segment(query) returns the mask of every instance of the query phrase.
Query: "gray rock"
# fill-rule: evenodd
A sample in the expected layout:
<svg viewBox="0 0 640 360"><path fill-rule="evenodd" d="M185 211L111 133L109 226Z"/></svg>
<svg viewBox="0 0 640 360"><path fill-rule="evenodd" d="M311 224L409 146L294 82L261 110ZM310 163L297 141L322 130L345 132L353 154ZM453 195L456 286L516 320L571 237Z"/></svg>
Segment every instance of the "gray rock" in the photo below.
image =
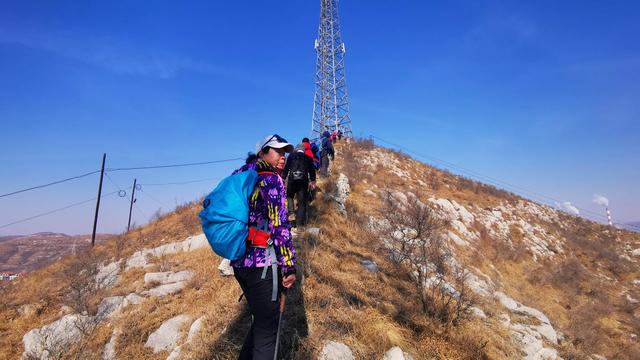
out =
<svg viewBox="0 0 640 360"><path fill-rule="evenodd" d="M144 277L144 281L146 285L153 283L158 283L162 285L167 284L179 282L183 282L189 280L193 275L192 271L184 270L176 273L172 272L162 272L146 273Z"/></svg>
<svg viewBox="0 0 640 360"><path fill-rule="evenodd" d="M369 189L367 189L363 191L363 194L370 197L377 197L377 194L371 190Z"/></svg>
<svg viewBox="0 0 640 360"><path fill-rule="evenodd" d="M113 287L117 283L120 270L120 263L118 260L107 265L100 265L99 267L98 274L96 274L96 283L98 287L104 289Z"/></svg>
<svg viewBox="0 0 640 360"><path fill-rule="evenodd" d="M127 305L132 304L136 305L141 303L144 299L144 298L139 295L135 293L131 293L125 297L125 302L128 304L124 306L129 306Z"/></svg>
<svg viewBox="0 0 640 360"><path fill-rule="evenodd" d="M192 251L197 249L209 247L209 245L204 234L200 234L198 235L188 237L185 241L167 244L151 249L144 249L136 252L126 261L126 269L138 267L149 267L153 265L149 263L149 258L172 254L180 252Z"/></svg>
<svg viewBox="0 0 640 360"><path fill-rule="evenodd" d="M350 188L349 183L347 176L341 173L338 177L336 184L336 189L335 193L326 195L324 199L332 200L338 211L342 216L347 216L346 205L346 200L350 192Z"/></svg>
<svg viewBox="0 0 640 360"><path fill-rule="evenodd" d="M161 351L171 351L177 347L180 335L180 330L184 324L189 322L193 319L187 315L179 315L166 321L154 332L150 335L144 346L152 349L155 354Z"/></svg>
<svg viewBox="0 0 640 360"><path fill-rule="evenodd" d="M125 307L124 302L125 297L121 296L115 296L111 297L104 298L101 302L98 307L97 316L101 319L110 317L118 312Z"/></svg>
<svg viewBox="0 0 640 360"><path fill-rule="evenodd" d="M604 356L596 354L592 354L591 356L590 354L590 358L593 360L606 360L608 359Z"/></svg>
<svg viewBox="0 0 640 360"><path fill-rule="evenodd" d="M116 360L116 356L115 347L117 339L121 334L122 333L120 329L115 329L111 337L109 342L104 346L102 354L102 359L105 360Z"/></svg>
<svg viewBox="0 0 640 360"><path fill-rule="evenodd" d="M32 304L27 304L19 307L18 311L20 315L27 317L34 315L37 311L37 309L36 305ZM63 306L60 310L62 314L64 306Z"/></svg>
<svg viewBox="0 0 640 360"><path fill-rule="evenodd" d="M166 360L175 360L179 359L182 352L182 347L186 344L190 343L195 337L200 330L203 322L204 316L198 319L194 322L191 325L186 342L175 348L169 355Z"/></svg>
<svg viewBox="0 0 640 360"><path fill-rule="evenodd" d="M394 191L390 193L392 194L391 195L398 203L402 204L406 204L408 201L408 196L403 193L399 191Z"/></svg>
<svg viewBox="0 0 640 360"><path fill-rule="evenodd" d="M181 355L182 345L175 348L166 359L167 360L175 360L179 359L180 355Z"/></svg>
<svg viewBox="0 0 640 360"><path fill-rule="evenodd" d="M202 316L192 323L191 327L190 327L187 339L187 343L193 341L202 328L205 317L203 316Z"/></svg>
<svg viewBox="0 0 640 360"><path fill-rule="evenodd" d="M307 234L312 235L310 236L318 237L320 233L320 228L316 227L311 227L306 229Z"/></svg>
<svg viewBox="0 0 640 360"><path fill-rule="evenodd" d="M61 307L59 313L60 316L62 316L73 313L75 311L70 306L64 305L62 306Z"/></svg>
<svg viewBox="0 0 640 360"><path fill-rule="evenodd" d="M43 360L47 360L51 358L57 358L68 349L68 347L82 339L82 334L79 329L85 327L92 321L91 317L78 314L69 314L52 323L39 328L33 329L26 333L23 337L23 344L25 350L22 355L22 358L34 357Z"/></svg>
<svg viewBox="0 0 640 360"><path fill-rule="evenodd" d="M205 248L209 248L210 246L206 237L204 234L198 234L200 235L192 236L188 237L186 240L182 242L183 246L181 247L183 247L182 251L193 251L197 249Z"/></svg>
<svg viewBox="0 0 640 360"><path fill-rule="evenodd" d="M487 317L487 316L483 310L479 308L474 306L475 307L471 307L471 313L475 316L482 319L486 319Z"/></svg>
<svg viewBox="0 0 640 360"><path fill-rule="evenodd" d="M640 256L640 248L634 250L630 253L634 256Z"/></svg>
<svg viewBox="0 0 640 360"><path fill-rule="evenodd" d="M368 271L373 273L377 273L379 270L378 266L374 261L368 260L362 260L361 263L364 268Z"/></svg>
<svg viewBox="0 0 640 360"><path fill-rule="evenodd" d="M173 294L181 290L186 286L187 282L179 282L175 283L172 283L159 286L143 292L141 294L147 297L162 297L168 295Z"/></svg>
<svg viewBox="0 0 640 360"><path fill-rule="evenodd" d="M413 360L413 358L410 354L403 352L401 348L397 346L395 346L387 351L384 355L383 360Z"/></svg>
<svg viewBox="0 0 640 360"><path fill-rule="evenodd" d="M341 343L330 341L325 344L323 348L319 360L353 360L354 358L353 354L349 347Z"/></svg>

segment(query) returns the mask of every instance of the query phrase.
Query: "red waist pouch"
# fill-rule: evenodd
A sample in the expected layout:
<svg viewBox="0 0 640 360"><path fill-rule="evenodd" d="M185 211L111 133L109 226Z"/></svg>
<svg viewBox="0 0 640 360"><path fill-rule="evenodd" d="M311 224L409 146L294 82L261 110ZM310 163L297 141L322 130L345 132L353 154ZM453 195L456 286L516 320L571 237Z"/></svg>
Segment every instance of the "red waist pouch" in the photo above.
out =
<svg viewBox="0 0 640 360"><path fill-rule="evenodd" d="M270 233L265 231L260 230L254 227L249 227L249 233L247 239L247 245L253 247L262 248L266 248L270 246L272 242L270 238Z"/></svg>

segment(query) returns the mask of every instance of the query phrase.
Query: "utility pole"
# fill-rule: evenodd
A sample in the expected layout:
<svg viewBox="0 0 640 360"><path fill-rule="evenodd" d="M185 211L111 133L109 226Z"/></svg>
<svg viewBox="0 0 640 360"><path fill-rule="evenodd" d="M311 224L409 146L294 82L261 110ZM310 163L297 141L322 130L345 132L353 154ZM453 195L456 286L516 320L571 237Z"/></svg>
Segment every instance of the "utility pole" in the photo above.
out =
<svg viewBox="0 0 640 360"><path fill-rule="evenodd" d="M127 228L127 232L129 232L130 228L132 212L132 208L135 201L136 201L135 197L135 193L137 180L135 177L133 185L131 198L129 215Z"/></svg>
<svg viewBox="0 0 640 360"><path fill-rule="evenodd" d="M324 131L340 131L347 137L352 137L352 132L346 82L344 56L346 50L345 45L342 41L338 8L338 0L321 0L321 10L318 37L315 41L316 59L315 88L312 123L312 136L319 138Z"/></svg>
<svg viewBox="0 0 640 360"><path fill-rule="evenodd" d="M102 187L104 174L105 165L106 157L106 153L103 153L103 154L100 179L99 184L96 208L93 227L91 245L93 247L95 243L98 216L99 212L99 208L101 196Z"/></svg>

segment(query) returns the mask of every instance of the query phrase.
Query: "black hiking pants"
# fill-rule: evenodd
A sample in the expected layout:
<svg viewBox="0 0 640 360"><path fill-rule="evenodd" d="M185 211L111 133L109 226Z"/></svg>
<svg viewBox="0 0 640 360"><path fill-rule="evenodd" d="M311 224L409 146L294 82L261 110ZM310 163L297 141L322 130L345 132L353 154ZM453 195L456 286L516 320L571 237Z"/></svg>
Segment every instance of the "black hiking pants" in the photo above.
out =
<svg viewBox="0 0 640 360"><path fill-rule="evenodd" d="M279 306L282 283L282 276L277 274L279 287L277 301L271 301L273 272L270 267L267 271L266 279L261 279L263 268L240 268L236 267L234 270L234 275L241 287L244 295L248 303L250 312L252 316L252 325L246 337L239 356L238 360L272 360L274 357L279 317Z"/></svg>
<svg viewBox="0 0 640 360"><path fill-rule="evenodd" d="M306 215L308 203L309 202L308 189L309 186L307 181L302 181L290 180L287 185L287 199L288 211L292 214L295 210L296 216L296 226L304 226L306 223ZM294 197L297 202L297 208L294 209Z"/></svg>
<svg viewBox="0 0 640 360"><path fill-rule="evenodd" d="M321 156L321 158L320 175L324 177L328 176L328 169L330 161L329 156L326 152L323 152Z"/></svg>

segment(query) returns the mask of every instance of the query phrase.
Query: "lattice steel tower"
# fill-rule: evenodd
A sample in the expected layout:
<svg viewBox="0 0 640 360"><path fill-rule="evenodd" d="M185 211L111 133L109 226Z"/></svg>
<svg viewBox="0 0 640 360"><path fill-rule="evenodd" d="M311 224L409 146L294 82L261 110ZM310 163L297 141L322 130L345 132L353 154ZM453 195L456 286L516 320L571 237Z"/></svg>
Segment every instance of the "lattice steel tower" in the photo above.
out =
<svg viewBox="0 0 640 360"><path fill-rule="evenodd" d="M338 0L321 0L321 11L318 37L315 41L315 47L317 55L315 81L315 92L313 109L312 130L313 136L320 136L323 131L327 130L331 132L341 130L345 136L352 137L352 132L348 101L344 62L345 46L341 39L340 23L338 12Z"/></svg>

